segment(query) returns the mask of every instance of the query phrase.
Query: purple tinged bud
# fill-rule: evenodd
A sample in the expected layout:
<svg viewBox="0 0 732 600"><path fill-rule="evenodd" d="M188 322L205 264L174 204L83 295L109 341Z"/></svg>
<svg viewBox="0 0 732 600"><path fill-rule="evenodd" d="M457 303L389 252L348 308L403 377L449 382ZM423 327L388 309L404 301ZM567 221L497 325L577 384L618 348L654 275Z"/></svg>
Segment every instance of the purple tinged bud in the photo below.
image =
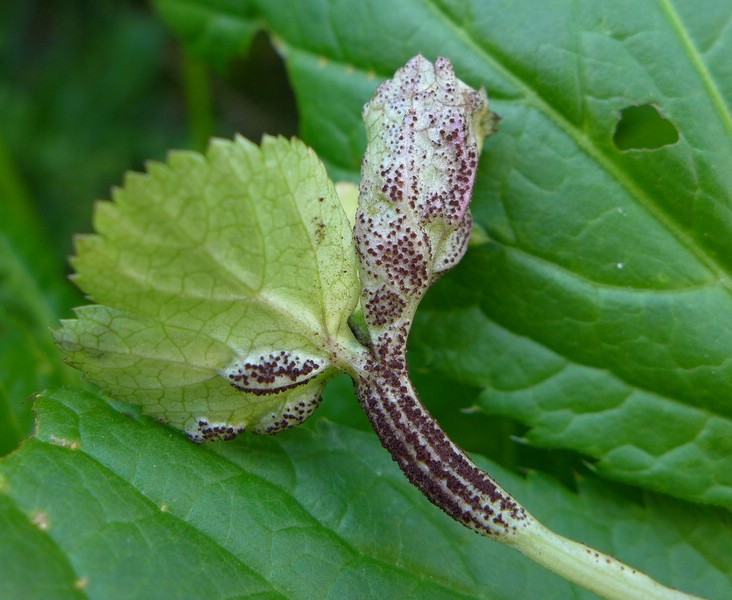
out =
<svg viewBox="0 0 732 600"><path fill-rule="evenodd" d="M362 165L359 204L354 235L360 258L363 290L362 304L367 323L378 329L411 319L419 301L438 274L457 264L466 250L472 223L469 208L483 139L494 131L496 116L489 111L485 90L475 91L456 77L448 59L438 58L434 64L417 55L380 87L364 109L368 146Z"/></svg>

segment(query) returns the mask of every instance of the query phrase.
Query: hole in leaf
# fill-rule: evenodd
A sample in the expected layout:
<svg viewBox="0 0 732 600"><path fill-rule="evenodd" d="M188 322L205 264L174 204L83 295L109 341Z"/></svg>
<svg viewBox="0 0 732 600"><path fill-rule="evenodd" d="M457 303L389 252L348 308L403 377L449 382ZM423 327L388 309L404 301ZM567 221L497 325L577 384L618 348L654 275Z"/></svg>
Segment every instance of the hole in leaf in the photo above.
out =
<svg viewBox="0 0 732 600"><path fill-rule="evenodd" d="M676 128L669 120L662 116L656 107L650 104L638 106L631 106L622 110L613 137L614 144L620 151L640 149L656 149L676 143L680 137Z"/></svg>

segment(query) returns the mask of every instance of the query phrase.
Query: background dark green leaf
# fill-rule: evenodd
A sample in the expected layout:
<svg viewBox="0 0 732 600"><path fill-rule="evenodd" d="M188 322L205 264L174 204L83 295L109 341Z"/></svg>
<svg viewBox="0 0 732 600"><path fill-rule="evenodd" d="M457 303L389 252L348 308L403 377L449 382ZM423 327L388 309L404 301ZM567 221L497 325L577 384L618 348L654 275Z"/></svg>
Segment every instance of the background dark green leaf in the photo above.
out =
<svg viewBox="0 0 732 600"><path fill-rule="evenodd" d="M37 400L40 419L37 436L0 466L0 532L6 545L25 539L35 553L24 559L50 565L43 579L28 578L26 569L8 569L0 581L0 591L24 590L31 596L51 589L55 597L72 594L76 588L97 598L245 597L332 598L546 598L593 597L524 559L512 549L475 535L435 509L408 483L372 435L322 420L273 438L241 437L236 442L194 446L181 435L147 419L132 418L113 409L98 397L62 389ZM628 494L595 481L579 481L579 495L563 490L551 479L535 474L524 480L487 461L481 462L548 525L613 552L666 582L722 599L732 576L731 518L719 509L697 508L692 520L684 503L650 495L632 500Z"/></svg>

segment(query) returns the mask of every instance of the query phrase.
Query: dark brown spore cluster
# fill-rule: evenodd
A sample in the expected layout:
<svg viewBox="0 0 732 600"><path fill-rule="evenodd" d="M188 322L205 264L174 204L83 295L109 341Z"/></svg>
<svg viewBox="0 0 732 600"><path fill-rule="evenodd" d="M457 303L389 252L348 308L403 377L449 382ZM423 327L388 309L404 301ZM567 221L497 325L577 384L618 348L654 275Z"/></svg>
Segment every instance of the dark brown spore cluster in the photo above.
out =
<svg viewBox="0 0 732 600"><path fill-rule="evenodd" d="M315 392L295 393L287 400L280 411L270 413L249 428L252 433L269 435L278 433L303 422L314 412L321 400L320 390ZM225 422L210 422L208 418L202 417L197 420L193 430L187 430L188 438L197 443L221 440L231 440L246 430L244 425L235 425Z"/></svg>
<svg viewBox="0 0 732 600"><path fill-rule="evenodd" d="M221 440L231 440L246 430L243 426L233 426L227 423L210 423L206 418L200 418L197 423L195 431L189 431L187 434L192 441L198 443Z"/></svg>
<svg viewBox="0 0 732 600"><path fill-rule="evenodd" d="M395 204L406 202L422 225L440 218L454 227L467 212L472 193L478 162L478 147L475 134L470 131L471 119L486 105L483 95L459 83L448 60L438 59L434 65L435 79L425 77L424 61L416 61L412 67L408 65L399 81L394 80L384 83L371 103L383 112L384 117L379 134L383 143L381 160L376 168L381 179L380 191Z"/></svg>
<svg viewBox="0 0 732 600"><path fill-rule="evenodd" d="M324 367L324 361L317 361L311 358L305 359L294 353L286 351L261 356L254 362L245 362L233 372L228 375L231 385L238 389L259 395L279 393L284 390L304 384L317 374Z"/></svg>
<svg viewBox="0 0 732 600"><path fill-rule="evenodd" d="M406 302L401 295L397 293L387 286L383 285L373 290L369 289L364 290L364 297L367 307L365 311L365 316L369 325L377 327L382 327L390 323L397 322L401 317L406 306Z"/></svg>
<svg viewBox="0 0 732 600"><path fill-rule="evenodd" d="M261 433L269 435L273 435L301 423L309 417L317 407L322 399L320 393L304 397L299 397L295 400L286 404L283 408L281 414L273 413L270 416L269 421L265 426L262 422L258 428L254 430L254 433Z"/></svg>
<svg viewBox="0 0 732 600"><path fill-rule="evenodd" d="M359 240L357 247L362 268L362 274L372 283L379 285L383 292L374 294L371 298L377 298L388 290L403 298L413 296L421 297L429 285L431 256L429 239L424 231L410 224L406 215L401 214L397 207L393 215L372 217L362 212L358 212L355 230ZM365 285L363 289L371 289L372 285ZM370 298L364 297L364 302L369 302ZM374 310L378 307L374 304L370 310Z"/></svg>

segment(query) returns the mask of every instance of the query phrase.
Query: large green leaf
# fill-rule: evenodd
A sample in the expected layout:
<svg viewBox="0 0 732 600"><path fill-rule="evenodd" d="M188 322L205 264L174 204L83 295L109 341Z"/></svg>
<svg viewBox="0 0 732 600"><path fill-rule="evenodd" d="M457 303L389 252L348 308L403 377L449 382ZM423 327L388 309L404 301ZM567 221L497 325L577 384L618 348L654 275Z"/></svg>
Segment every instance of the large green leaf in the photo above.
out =
<svg viewBox="0 0 732 600"><path fill-rule="evenodd" d="M186 38L189 51L198 56L204 57L221 67L234 55L246 52L251 44L252 38L260 26L253 6L243 3L233 3L228 0L212 0L208 2L180 2L169 6L164 3L159 4L160 15L174 26Z"/></svg>
<svg viewBox="0 0 732 600"><path fill-rule="evenodd" d="M689 2L553 2L549 3L476 1L338 2L322 0L299 3L276 1L244 3L247 15L255 5L283 51L299 101L303 134L337 174L354 177L365 143L359 111L379 81L417 52L450 57L460 78L473 86L486 85L494 110L502 116L499 133L486 144L472 208L477 223L491 235L490 245L474 251L419 314L413 335L413 365L485 389L476 403L483 410L512 416L531 426L527 439L539 445L574 449L598 460L597 468L610 477L698 501L732 505L732 318L732 81L728 57L732 51L731 8L726 0L705 3L703 11ZM614 144L615 127L624 108L652 104L646 113L671 128L670 144L651 150ZM157 0L169 15L191 0Z"/></svg>
<svg viewBox="0 0 732 600"><path fill-rule="evenodd" d="M0 577L0 597L177 598L245 597L330 598L591 598L589 594L531 563L511 549L473 534L430 506L404 478L373 435L320 420L273 438L241 437L236 441L200 447L153 421L120 413L99 398L70 389L42 395L37 401L39 420L37 436L0 464L0 533L3 549L15 548ZM651 495L634 502L597 481L581 481L578 496L545 477L533 475L524 480L482 460L538 516L563 533L576 534L666 582L711 598L724 598L732 582L732 520L719 509L696 508L694 519L685 518L691 506Z"/></svg>

